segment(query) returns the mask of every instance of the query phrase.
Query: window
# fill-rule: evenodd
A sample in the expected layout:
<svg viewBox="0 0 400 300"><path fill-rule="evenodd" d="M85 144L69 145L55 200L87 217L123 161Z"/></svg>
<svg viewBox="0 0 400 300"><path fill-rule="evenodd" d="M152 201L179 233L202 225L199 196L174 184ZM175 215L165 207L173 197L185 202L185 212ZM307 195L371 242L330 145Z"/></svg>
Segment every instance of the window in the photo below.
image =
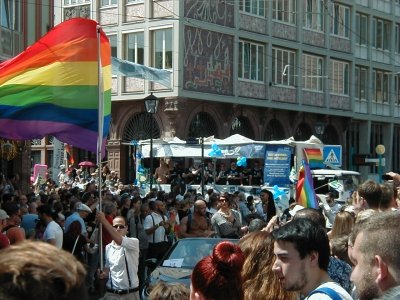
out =
<svg viewBox="0 0 400 300"><path fill-rule="evenodd" d="M172 69L172 61L173 57L172 46L172 28L167 28L169 29L155 30L153 33L153 62L155 68L164 69Z"/></svg>
<svg viewBox="0 0 400 300"><path fill-rule="evenodd" d="M374 18L372 22L372 32L373 30L372 46L380 50L389 50L390 44L390 22L379 19Z"/></svg>
<svg viewBox="0 0 400 300"><path fill-rule="evenodd" d="M335 94L344 95L349 95L349 64L345 62L336 60L331 60L331 92Z"/></svg>
<svg viewBox="0 0 400 300"><path fill-rule="evenodd" d="M395 75L395 95L396 99L395 100L395 104L400 105L400 75Z"/></svg>
<svg viewBox="0 0 400 300"><path fill-rule="evenodd" d="M256 15L261 16L265 16L265 0L239 0L239 10L247 13Z"/></svg>
<svg viewBox="0 0 400 300"><path fill-rule="evenodd" d="M125 35L125 55L127 60L136 63L140 64L144 64L144 36L143 32L138 32L134 33L129 33Z"/></svg>
<svg viewBox="0 0 400 300"><path fill-rule="evenodd" d="M305 54L303 54L303 60L302 58L303 64L302 68L303 70L303 85L304 89L307 89L317 91L323 91L323 58L321 57Z"/></svg>
<svg viewBox="0 0 400 300"><path fill-rule="evenodd" d="M305 11L304 16L304 27L315 30L322 31L323 31L324 25L323 27L324 21L324 1L322 0L304 0Z"/></svg>
<svg viewBox="0 0 400 300"><path fill-rule="evenodd" d="M21 10L20 5L21 1L0 0L0 26L13 30L19 31L20 29L20 16Z"/></svg>
<svg viewBox="0 0 400 300"><path fill-rule="evenodd" d="M239 69L238 71L239 75L238 77L242 79L246 79L260 81L264 81L264 46L260 44L244 41L239 41Z"/></svg>
<svg viewBox="0 0 400 300"><path fill-rule="evenodd" d="M374 92L375 98L374 100L378 103L387 103L389 99L388 100L389 92L389 73L379 70L373 70L373 81L372 85L374 89L375 93Z"/></svg>
<svg viewBox="0 0 400 300"><path fill-rule="evenodd" d="M287 23L292 24L296 24L296 11L295 0L273 0L273 19L276 20Z"/></svg>
<svg viewBox="0 0 400 300"><path fill-rule="evenodd" d="M111 56L113 57L117 57L117 35L109 35L108 38L110 43L111 49Z"/></svg>
<svg viewBox="0 0 400 300"><path fill-rule="evenodd" d="M118 0L101 0L101 5L102 7L107 6L116 5L118 4Z"/></svg>
<svg viewBox="0 0 400 300"><path fill-rule="evenodd" d="M355 98L359 99L360 100L366 100L366 90L368 86L368 81L367 83L368 77L368 69L360 66L356 66L355 69Z"/></svg>
<svg viewBox="0 0 400 300"><path fill-rule="evenodd" d="M356 13L356 21L355 40L356 44L363 45L368 45L368 17L365 15L361 15L363 14Z"/></svg>
<svg viewBox="0 0 400 300"><path fill-rule="evenodd" d="M272 69L272 79L275 84L282 85L291 86L295 86L295 75L296 77L295 70L296 70L295 66L295 53L296 52L277 48L273 48L272 51L273 56L272 58L273 62Z"/></svg>
<svg viewBox="0 0 400 300"><path fill-rule="evenodd" d="M64 0L64 5L73 5L86 3L90 3L90 0Z"/></svg>
<svg viewBox="0 0 400 300"><path fill-rule="evenodd" d="M333 15L331 19L331 34L343 37L349 38L350 34L350 8L339 4L332 4L333 6Z"/></svg>
<svg viewBox="0 0 400 300"><path fill-rule="evenodd" d="M395 53L400 54L400 24L396 24L395 27L395 50L394 48Z"/></svg>

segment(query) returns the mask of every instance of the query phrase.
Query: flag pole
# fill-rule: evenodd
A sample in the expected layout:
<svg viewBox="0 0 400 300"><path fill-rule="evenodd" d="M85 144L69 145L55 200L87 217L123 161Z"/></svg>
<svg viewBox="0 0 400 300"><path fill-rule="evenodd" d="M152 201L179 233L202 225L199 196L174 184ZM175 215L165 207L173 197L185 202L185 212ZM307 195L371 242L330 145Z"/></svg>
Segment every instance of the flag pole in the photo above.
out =
<svg viewBox="0 0 400 300"><path fill-rule="evenodd" d="M102 195L101 191L102 187L102 169L101 162L103 155L102 156L103 144L104 110L104 104L103 81L103 77L101 57L101 36L100 38L101 30L101 26L97 24L96 31L97 29L98 55L98 105L98 128L97 151L98 180L99 200L99 211L102 211ZM99 227L99 248L100 270L102 271L104 267L103 250L102 229L102 225L100 222Z"/></svg>

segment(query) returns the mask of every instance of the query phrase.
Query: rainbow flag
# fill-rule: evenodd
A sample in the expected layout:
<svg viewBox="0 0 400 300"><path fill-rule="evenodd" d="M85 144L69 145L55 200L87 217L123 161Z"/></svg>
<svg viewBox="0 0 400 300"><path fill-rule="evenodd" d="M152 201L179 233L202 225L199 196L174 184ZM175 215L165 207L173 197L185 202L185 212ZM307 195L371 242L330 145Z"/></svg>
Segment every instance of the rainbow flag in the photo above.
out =
<svg viewBox="0 0 400 300"><path fill-rule="evenodd" d="M305 148L303 149L305 157L305 158L308 163L309 167L313 169L316 168L324 168L323 157L321 150L322 149L316 148Z"/></svg>
<svg viewBox="0 0 400 300"><path fill-rule="evenodd" d="M67 159L69 164L74 164L75 162L73 155L73 149L70 145L66 144L65 145L65 150L67 155Z"/></svg>
<svg viewBox="0 0 400 300"><path fill-rule="evenodd" d="M103 145L108 133L111 108L111 51L108 39L103 31L99 27L100 43L100 50L102 73L99 69L97 26L97 22L88 19L76 18L64 22L55 27L38 41L16 57L0 64L0 136L7 139L22 140L41 138L48 135L52 135L63 142L89 151L96 152L98 136L99 120L99 99L103 99L104 107ZM99 73L104 75L100 83L102 93L99 92Z"/></svg>
<svg viewBox="0 0 400 300"><path fill-rule="evenodd" d="M313 185L313 182L309 166L305 160L303 160L302 165L299 171L299 176L296 188L296 202L300 205L306 208L318 208L318 203Z"/></svg>

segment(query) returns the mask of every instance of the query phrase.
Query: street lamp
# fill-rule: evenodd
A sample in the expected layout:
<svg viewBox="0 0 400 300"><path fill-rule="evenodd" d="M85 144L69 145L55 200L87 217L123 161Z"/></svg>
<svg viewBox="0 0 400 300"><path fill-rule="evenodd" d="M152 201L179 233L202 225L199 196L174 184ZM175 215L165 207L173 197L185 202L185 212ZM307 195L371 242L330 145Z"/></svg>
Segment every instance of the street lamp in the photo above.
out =
<svg viewBox="0 0 400 300"><path fill-rule="evenodd" d="M155 97L151 91L151 94L145 98L144 98L146 110L148 113L152 115L156 113L157 111L158 104L159 100L156 96ZM153 179L153 117L151 118L150 127L150 177L150 190L152 189Z"/></svg>

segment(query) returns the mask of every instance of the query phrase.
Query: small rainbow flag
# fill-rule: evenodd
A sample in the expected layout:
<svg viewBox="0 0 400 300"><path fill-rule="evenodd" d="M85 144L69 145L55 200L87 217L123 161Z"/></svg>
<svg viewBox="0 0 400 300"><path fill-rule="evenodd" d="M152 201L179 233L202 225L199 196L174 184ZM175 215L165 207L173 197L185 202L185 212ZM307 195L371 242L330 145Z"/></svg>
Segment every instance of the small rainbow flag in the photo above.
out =
<svg viewBox="0 0 400 300"><path fill-rule="evenodd" d="M299 176L296 188L296 202L300 205L306 208L318 208L318 203L313 185L313 182L309 166L305 160L303 160L302 165L299 171Z"/></svg>
<svg viewBox="0 0 400 300"><path fill-rule="evenodd" d="M316 168L324 168L323 157L321 150L322 149L316 148L305 148L303 149L305 157L305 158L308 163L309 167L313 169Z"/></svg>
<svg viewBox="0 0 400 300"><path fill-rule="evenodd" d="M5 62L0 65L0 136L7 139L22 140L41 138L48 135L52 135L67 144L91 151L96 152L99 133L99 99L103 99L104 115L104 124L102 133L103 145L108 133L111 108L111 51L109 41L104 32L98 27L98 23L90 19L75 18L64 22L55 27L37 42L15 57ZM98 31L100 38L100 60L98 53ZM99 61L101 61L102 72L99 72ZM99 80L99 73L105 75ZM99 81L101 90L99 92Z"/></svg>
<svg viewBox="0 0 400 300"><path fill-rule="evenodd" d="M66 144L65 145L65 150L67 155L67 159L69 164L74 164L75 162L73 155L73 149L70 145Z"/></svg>

